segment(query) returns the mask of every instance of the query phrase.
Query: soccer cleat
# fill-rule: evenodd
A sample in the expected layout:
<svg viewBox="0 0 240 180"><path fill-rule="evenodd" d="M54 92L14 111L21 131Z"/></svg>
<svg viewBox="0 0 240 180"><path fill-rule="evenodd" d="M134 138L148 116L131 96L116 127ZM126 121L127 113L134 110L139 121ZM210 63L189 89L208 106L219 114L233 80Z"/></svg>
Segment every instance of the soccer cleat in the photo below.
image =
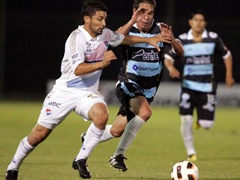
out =
<svg viewBox="0 0 240 180"><path fill-rule="evenodd" d="M86 132L83 132L80 137L82 144L85 140Z"/></svg>
<svg viewBox="0 0 240 180"><path fill-rule="evenodd" d="M14 170L8 170L6 171L5 180L17 180L18 178L18 171Z"/></svg>
<svg viewBox="0 0 240 180"><path fill-rule="evenodd" d="M189 161L193 162L197 160L197 156L194 154L190 155L189 155L187 159Z"/></svg>
<svg viewBox="0 0 240 180"><path fill-rule="evenodd" d="M109 162L111 166L119 170L125 172L123 171L127 171L128 168L126 166L124 162L124 158L125 159L127 160L128 159L121 154L117 155L115 155L110 158Z"/></svg>
<svg viewBox="0 0 240 180"><path fill-rule="evenodd" d="M74 169L79 171L79 174L81 178L86 179L91 178L91 175L88 169L88 167L86 163L87 159L81 159L77 161L75 161L75 158L72 164L72 166Z"/></svg>

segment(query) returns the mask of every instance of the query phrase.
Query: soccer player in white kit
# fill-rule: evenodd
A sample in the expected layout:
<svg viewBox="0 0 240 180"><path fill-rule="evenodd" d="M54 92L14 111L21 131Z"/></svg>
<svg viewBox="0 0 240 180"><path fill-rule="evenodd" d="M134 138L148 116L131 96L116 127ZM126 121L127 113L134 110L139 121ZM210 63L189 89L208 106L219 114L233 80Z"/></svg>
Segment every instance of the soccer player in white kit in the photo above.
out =
<svg viewBox="0 0 240 180"><path fill-rule="evenodd" d="M73 111L74 111L85 119L93 121L86 132L85 140L79 152L75 158L72 165L74 169L78 170L81 178L92 178L86 162L92 151L99 142L105 128L108 118L108 109L102 95L98 93L99 81L101 75L102 69L110 65L111 61L117 59L115 55L112 51L108 51L108 45L115 46L120 44L147 43L151 44L158 49L158 42L161 41L161 35L149 38L144 38L133 36L123 36L125 35L115 33L106 27L107 8L104 4L98 1L94 1L92 2L88 2L83 6L82 13L82 17L84 21L84 25L80 25L77 29L72 32L68 38L65 45L65 51L61 66L61 76L56 82L51 92L46 97L43 103L42 109L37 123L29 135L23 138L20 142L13 158L7 168L5 179L8 180L17 180L19 168L23 161L35 147L46 139L50 135L54 128L58 125Z"/></svg>

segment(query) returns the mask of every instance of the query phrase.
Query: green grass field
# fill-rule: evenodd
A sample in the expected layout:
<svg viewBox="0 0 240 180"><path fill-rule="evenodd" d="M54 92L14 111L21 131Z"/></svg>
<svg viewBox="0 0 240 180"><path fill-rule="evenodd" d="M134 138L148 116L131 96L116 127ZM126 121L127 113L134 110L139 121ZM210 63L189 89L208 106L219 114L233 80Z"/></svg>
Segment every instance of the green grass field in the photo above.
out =
<svg viewBox="0 0 240 180"><path fill-rule="evenodd" d="M93 152L88 161L89 168L92 174L92 179L109 180L170 180L170 174L172 166L178 161L186 158L186 154L179 131L180 122L177 107L153 107L153 114L149 122L144 125L134 142L126 154L127 159L126 163L129 169L127 172L119 172L109 166L108 161L115 149L119 139L112 139L111 141L99 144ZM200 180L240 180L240 128L239 124L240 116L240 108L222 108L218 107L216 114L216 123L214 127L208 131L201 129L194 131L195 144L198 154L198 160L195 164L198 166L200 173ZM50 137L31 153L21 166L19 174L19 180L75 180L80 179L78 172L73 170L71 167L72 160L78 152L81 145L79 135L89 127L89 122L84 121L73 112L61 125L57 127ZM29 133L31 129L35 124L41 108L41 102L0 102L0 172L0 179L4 179L5 170L13 155L20 140ZM110 118L109 123L112 122L117 111L117 107L110 105Z"/></svg>

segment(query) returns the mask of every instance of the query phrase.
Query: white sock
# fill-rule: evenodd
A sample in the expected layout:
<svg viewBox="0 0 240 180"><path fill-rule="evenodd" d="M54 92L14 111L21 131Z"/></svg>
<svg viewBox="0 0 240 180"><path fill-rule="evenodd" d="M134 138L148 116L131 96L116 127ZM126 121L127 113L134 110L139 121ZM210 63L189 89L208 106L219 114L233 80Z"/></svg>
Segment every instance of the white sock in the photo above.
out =
<svg viewBox="0 0 240 180"><path fill-rule="evenodd" d="M110 131L110 130L112 126L113 125L107 125L100 139L100 142L104 142L109 140L113 138L113 136Z"/></svg>
<svg viewBox="0 0 240 180"><path fill-rule="evenodd" d="M87 159L90 155L95 146L100 142L100 139L104 131L99 129L92 123L91 124L88 129L86 133L84 142L76 158L76 160L83 159Z"/></svg>
<svg viewBox="0 0 240 180"><path fill-rule="evenodd" d="M9 165L8 164L7 170L14 170L18 171L18 170L20 166L23 161L27 156L27 155L35 148L29 144L27 140L27 137L23 138L20 142L13 158Z"/></svg>
<svg viewBox="0 0 240 180"><path fill-rule="evenodd" d="M142 126L145 122L145 121L138 116L135 116L135 117L131 119L129 123L127 125L124 131L124 132L121 137L120 141L116 150L114 154L114 155L123 154L123 156L125 152L131 144L135 138L138 132Z"/></svg>
<svg viewBox="0 0 240 180"><path fill-rule="evenodd" d="M184 143L187 153L188 156L194 154L196 154L196 152L194 148L193 135L192 124L193 126L193 116L191 115L184 115L186 116L181 116L181 129L180 127L182 137L184 142Z"/></svg>

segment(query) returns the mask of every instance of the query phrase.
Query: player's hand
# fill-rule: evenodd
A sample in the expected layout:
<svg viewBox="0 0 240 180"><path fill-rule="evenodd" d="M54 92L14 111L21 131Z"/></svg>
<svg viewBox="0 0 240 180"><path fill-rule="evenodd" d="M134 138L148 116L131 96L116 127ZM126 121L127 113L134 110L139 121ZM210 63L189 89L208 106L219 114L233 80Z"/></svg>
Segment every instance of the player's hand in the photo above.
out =
<svg viewBox="0 0 240 180"><path fill-rule="evenodd" d="M169 37L167 38L171 38L171 41L169 42L168 40L168 44L169 43L171 43L174 38L174 36L172 32L172 27L164 23L160 23L160 28L161 34L165 34Z"/></svg>
<svg viewBox="0 0 240 180"><path fill-rule="evenodd" d="M144 17L142 13L143 9L139 7L138 9L133 12L131 19L132 22L135 23L141 21L143 18Z"/></svg>
<svg viewBox="0 0 240 180"><path fill-rule="evenodd" d="M173 66L172 66L168 68L169 74L171 78L178 78L179 80L180 76L180 72Z"/></svg>
<svg viewBox="0 0 240 180"><path fill-rule="evenodd" d="M228 87L232 87L234 85L235 81L232 76L226 76L225 80L226 84Z"/></svg>
<svg viewBox="0 0 240 180"><path fill-rule="evenodd" d="M159 42L163 42L170 43L171 41L171 37L167 34L161 33L152 37L148 38L148 43L155 47L160 53L160 51Z"/></svg>
<svg viewBox="0 0 240 180"><path fill-rule="evenodd" d="M104 53L103 61L101 61L102 63L102 68L104 68L110 65L111 61L116 60L117 60L117 58L113 51L111 50L108 51Z"/></svg>

